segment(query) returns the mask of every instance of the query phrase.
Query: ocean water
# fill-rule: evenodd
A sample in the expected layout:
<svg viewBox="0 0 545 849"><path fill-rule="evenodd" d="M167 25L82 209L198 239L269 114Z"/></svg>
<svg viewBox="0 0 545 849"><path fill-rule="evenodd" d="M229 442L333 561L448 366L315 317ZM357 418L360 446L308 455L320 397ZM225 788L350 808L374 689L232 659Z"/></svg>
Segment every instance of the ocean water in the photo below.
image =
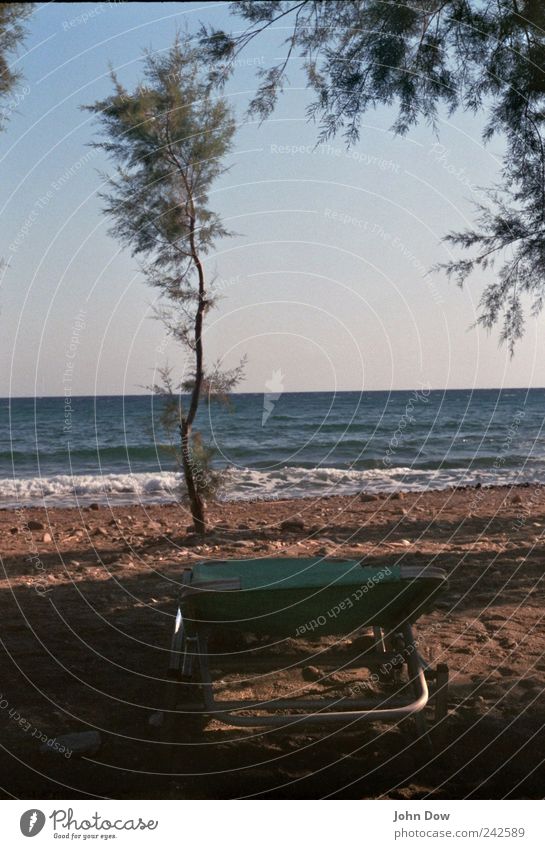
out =
<svg viewBox="0 0 545 849"><path fill-rule="evenodd" d="M452 485L545 482L545 389L511 389L430 391L425 389L408 392L245 394L233 396L231 410L214 405L202 407L196 426L215 449L214 464L227 471L222 499L286 498L379 491L440 489ZM0 399L0 508L21 505L71 505L107 500L116 503L179 501L181 480L159 424L161 400L150 396L101 396L97 397Z"/></svg>

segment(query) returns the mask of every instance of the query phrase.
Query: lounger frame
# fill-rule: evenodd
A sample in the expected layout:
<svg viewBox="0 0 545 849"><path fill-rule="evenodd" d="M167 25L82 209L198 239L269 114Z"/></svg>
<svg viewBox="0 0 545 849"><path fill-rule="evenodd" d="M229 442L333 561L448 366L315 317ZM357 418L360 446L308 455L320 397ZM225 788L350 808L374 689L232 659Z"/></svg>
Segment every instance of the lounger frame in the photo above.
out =
<svg viewBox="0 0 545 849"><path fill-rule="evenodd" d="M349 659L333 647L322 650L311 659L318 666L332 666L334 670L362 667L394 675L399 686L393 694L362 698L357 696L334 699L290 698L281 697L265 700L223 700L215 697L210 665L209 639L211 628L192 621L190 629L186 629L183 616L184 602L195 589L186 583L182 590L169 657L169 677L174 686L170 698L171 712L184 717L191 726L191 720L213 718L227 725L245 728L258 727L284 727L304 725L338 725L349 726L355 723L375 721L399 721L411 716L415 719L419 736L429 743L428 726L423 712L431 698L435 703L435 723L442 723L448 713L448 667L442 663L432 670L421 657L409 613L406 620L387 628L380 625L373 625L374 643L371 649L359 652ZM293 655L266 657L223 653L213 655L213 666L221 669L224 674L230 671L245 672L252 667L261 672L269 666L273 670L309 664L308 656L299 659ZM432 567L425 570L406 566L407 578L443 573Z"/></svg>

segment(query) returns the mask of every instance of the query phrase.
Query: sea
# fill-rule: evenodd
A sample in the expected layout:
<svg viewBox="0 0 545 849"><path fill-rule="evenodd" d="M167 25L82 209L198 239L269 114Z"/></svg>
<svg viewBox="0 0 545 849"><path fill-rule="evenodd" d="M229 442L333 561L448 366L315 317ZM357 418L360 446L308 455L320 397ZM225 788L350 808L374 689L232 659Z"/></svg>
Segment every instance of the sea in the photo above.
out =
<svg viewBox="0 0 545 849"><path fill-rule="evenodd" d="M416 390L409 391L264 393L234 394L229 406L202 403L196 425L205 442L214 449L212 465L225 472L219 498L226 500L280 499L383 492L440 489L456 486L545 483L545 389ZM27 506L77 506L99 501L117 504L173 502L183 498L180 472L161 423L163 401L157 396L129 395L124 396L0 398L0 508Z"/></svg>

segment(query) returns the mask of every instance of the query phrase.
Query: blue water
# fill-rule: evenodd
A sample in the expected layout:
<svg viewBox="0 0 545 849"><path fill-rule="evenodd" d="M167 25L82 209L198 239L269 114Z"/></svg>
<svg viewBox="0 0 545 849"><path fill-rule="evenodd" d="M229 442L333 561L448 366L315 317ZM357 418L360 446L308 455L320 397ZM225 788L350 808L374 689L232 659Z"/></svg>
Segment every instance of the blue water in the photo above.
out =
<svg viewBox="0 0 545 849"><path fill-rule="evenodd" d="M249 394L233 396L231 411L215 405L201 407L197 427L216 449L214 464L228 470L223 498L280 498L401 489L414 490L476 483L495 484L545 481L545 389L389 392L291 393L280 395ZM0 399L0 507L21 504L74 504L107 499L121 502L170 500L180 498L178 474L159 422L161 400L148 396Z"/></svg>

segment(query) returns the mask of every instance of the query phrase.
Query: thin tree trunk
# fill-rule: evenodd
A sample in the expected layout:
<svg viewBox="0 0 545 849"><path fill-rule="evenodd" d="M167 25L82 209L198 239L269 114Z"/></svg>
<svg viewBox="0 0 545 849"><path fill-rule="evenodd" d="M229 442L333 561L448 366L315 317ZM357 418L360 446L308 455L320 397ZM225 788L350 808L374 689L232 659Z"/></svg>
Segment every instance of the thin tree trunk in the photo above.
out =
<svg viewBox="0 0 545 849"><path fill-rule="evenodd" d="M204 371L202 336L203 320L205 308L205 279L203 267L195 245L195 220L193 210L190 217L190 244L192 256L198 275L198 303L195 318L194 338L195 342L195 380L192 392L187 416L182 422L181 432L182 438L182 456L186 485L195 532L202 535L206 533L205 511L204 504L199 492L195 479L191 453L191 433L193 424L198 408Z"/></svg>
<svg viewBox="0 0 545 849"><path fill-rule="evenodd" d="M195 482L193 466L191 456L190 442L191 434L191 426L184 420L181 426L182 456L182 463L192 519L195 532L200 535L204 535L206 531L205 512L203 502Z"/></svg>
<svg viewBox="0 0 545 849"><path fill-rule="evenodd" d="M188 201L187 206L189 217L189 238L191 257L198 274L198 300L194 328L195 374L195 379L192 391L187 415L182 420L180 429L182 444L182 459L184 474L195 532L204 535L206 531L205 512L204 504L195 481L191 455L191 434L200 399L200 395L204 374L204 360L202 338L203 321L206 305L205 280L204 270L195 241L195 227L196 221L192 187L184 169L173 151L169 133L167 112L167 148L171 158L179 172L187 193Z"/></svg>

